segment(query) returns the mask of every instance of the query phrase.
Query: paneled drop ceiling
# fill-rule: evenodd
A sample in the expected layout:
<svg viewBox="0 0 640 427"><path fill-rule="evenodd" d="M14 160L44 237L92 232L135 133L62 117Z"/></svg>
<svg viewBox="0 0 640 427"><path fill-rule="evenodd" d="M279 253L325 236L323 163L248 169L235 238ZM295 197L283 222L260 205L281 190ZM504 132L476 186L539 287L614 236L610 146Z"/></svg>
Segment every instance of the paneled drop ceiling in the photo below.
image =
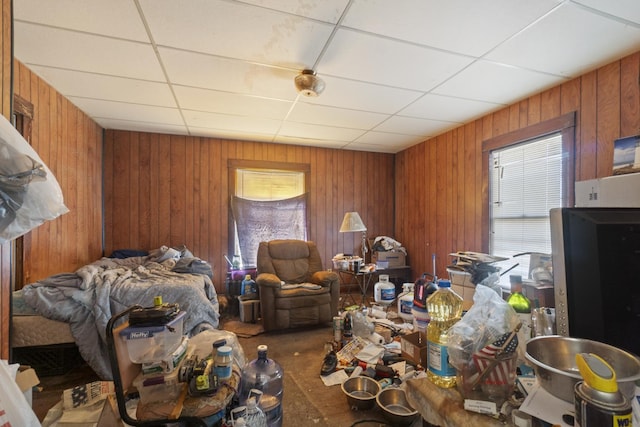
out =
<svg viewBox="0 0 640 427"><path fill-rule="evenodd" d="M640 0L627 0L123 0L14 0L14 56L105 128L394 153L625 56L640 49ZM314 69L327 86L318 97L306 97L294 90L294 77L303 69Z"/></svg>

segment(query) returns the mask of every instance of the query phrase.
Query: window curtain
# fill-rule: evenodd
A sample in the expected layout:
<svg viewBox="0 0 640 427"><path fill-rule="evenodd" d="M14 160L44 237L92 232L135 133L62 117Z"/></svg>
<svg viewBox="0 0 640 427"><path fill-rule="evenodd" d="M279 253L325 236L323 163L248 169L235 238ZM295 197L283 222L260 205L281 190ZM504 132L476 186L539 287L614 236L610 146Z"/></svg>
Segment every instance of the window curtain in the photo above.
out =
<svg viewBox="0 0 640 427"><path fill-rule="evenodd" d="M231 201L232 214L236 225L243 266L255 266L259 242L277 239L290 239L307 240L306 231L306 194L291 198L273 201L258 201L232 196Z"/></svg>

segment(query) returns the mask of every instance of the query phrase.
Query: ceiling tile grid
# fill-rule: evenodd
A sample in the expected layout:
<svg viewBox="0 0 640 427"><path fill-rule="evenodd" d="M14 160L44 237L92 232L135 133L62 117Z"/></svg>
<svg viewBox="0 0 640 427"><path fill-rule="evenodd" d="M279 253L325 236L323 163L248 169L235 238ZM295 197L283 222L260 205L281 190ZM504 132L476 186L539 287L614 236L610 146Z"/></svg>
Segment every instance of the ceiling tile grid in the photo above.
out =
<svg viewBox="0 0 640 427"><path fill-rule="evenodd" d="M397 3L384 0L99 0L21 0L14 3L14 54L28 67L105 128L313 146L375 152L394 153L622 57L640 49L640 0L447 0L405 0ZM326 85L318 97L306 97L295 91L294 77L305 68L313 69Z"/></svg>

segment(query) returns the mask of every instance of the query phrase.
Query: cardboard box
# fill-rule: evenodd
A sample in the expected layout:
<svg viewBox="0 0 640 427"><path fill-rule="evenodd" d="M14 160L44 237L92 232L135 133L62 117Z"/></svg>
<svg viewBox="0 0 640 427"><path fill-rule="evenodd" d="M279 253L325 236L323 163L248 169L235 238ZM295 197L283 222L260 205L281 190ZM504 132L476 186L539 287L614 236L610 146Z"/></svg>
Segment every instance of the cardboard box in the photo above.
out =
<svg viewBox="0 0 640 427"><path fill-rule="evenodd" d="M390 268L401 267L406 266L406 257L404 253L399 251L377 251L373 253L372 258L372 262L377 265L380 261L388 263L386 268Z"/></svg>
<svg viewBox="0 0 640 427"><path fill-rule="evenodd" d="M532 302L532 306L536 306L534 301L538 300L538 306L541 307L555 308L554 291L554 284L542 284L527 280L523 280L523 294Z"/></svg>
<svg viewBox="0 0 640 427"><path fill-rule="evenodd" d="M453 291L463 298L463 310L468 311L473 304L473 299L475 292L475 284L472 283L471 278L471 274L467 272L457 271L451 269L447 269L449 274Z"/></svg>
<svg viewBox="0 0 640 427"><path fill-rule="evenodd" d="M33 388L40 383L40 381L36 374L35 370L27 366L20 366L20 367L16 375L16 382L18 386L23 393L29 405L32 406L32 396Z"/></svg>
<svg viewBox="0 0 640 427"><path fill-rule="evenodd" d="M427 340L423 333L419 332L414 332L414 333L403 335L400 339L402 357L410 360L417 364L419 364L425 368L427 365Z"/></svg>

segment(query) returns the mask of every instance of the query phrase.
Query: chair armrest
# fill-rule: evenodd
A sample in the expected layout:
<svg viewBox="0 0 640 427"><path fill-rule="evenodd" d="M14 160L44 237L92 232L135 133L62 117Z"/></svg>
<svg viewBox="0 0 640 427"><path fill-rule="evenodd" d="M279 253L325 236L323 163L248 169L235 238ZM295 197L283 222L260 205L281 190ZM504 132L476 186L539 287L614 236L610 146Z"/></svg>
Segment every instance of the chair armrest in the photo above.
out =
<svg viewBox="0 0 640 427"><path fill-rule="evenodd" d="M280 288L281 284L280 278L273 274L269 273L260 273L256 278L256 284L259 286L263 286L275 288Z"/></svg>
<svg viewBox="0 0 640 427"><path fill-rule="evenodd" d="M339 282L339 278L337 273L331 271L321 270L323 271L318 271L314 273L311 277L310 281L315 284L317 284L326 287L330 287L334 283Z"/></svg>

